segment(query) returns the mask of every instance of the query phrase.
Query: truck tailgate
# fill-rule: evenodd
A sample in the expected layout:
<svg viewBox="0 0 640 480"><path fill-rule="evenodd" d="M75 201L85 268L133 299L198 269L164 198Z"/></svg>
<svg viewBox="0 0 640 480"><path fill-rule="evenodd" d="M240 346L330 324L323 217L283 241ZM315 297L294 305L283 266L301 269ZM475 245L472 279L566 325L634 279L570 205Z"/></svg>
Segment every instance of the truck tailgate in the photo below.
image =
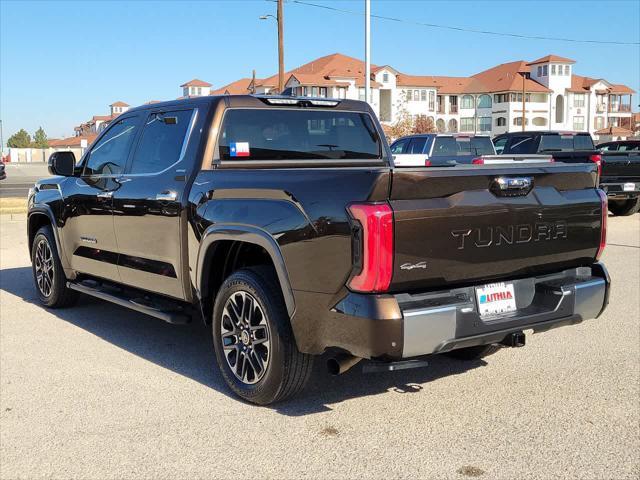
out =
<svg viewBox="0 0 640 480"><path fill-rule="evenodd" d="M595 164L530 164L496 167L492 165L426 169L397 169L393 170L390 202L394 215L394 268L390 291L405 291L494 281L498 279L551 272L592 263L600 244L601 226L601 200L595 188L597 178ZM501 189L499 185L505 182L513 188ZM528 188L521 188L527 181L532 185Z"/></svg>

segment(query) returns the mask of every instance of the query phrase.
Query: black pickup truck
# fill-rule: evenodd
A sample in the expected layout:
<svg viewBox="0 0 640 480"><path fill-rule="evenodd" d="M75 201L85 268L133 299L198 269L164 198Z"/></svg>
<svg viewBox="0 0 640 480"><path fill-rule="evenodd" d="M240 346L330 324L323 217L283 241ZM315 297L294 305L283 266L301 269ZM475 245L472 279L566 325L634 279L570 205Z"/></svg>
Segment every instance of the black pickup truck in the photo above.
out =
<svg viewBox="0 0 640 480"><path fill-rule="evenodd" d="M615 215L631 215L640 211L640 140L628 140L624 141L612 141L595 146L600 152L602 159L602 169L600 187L607 193L609 200L609 210Z"/></svg>
<svg viewBox="0 0 640 480"><path fill-rule="evenodd" d="M603 149L596 148L589 133L583 132L533 131L531 132L512 132L496 136L493 141L498 153L511 155L516 154L551 154L555 162L576 163L593 163L598 166L599 180L599 187L603 189L609 198L609 209L613 215L630 215L638 211L640 207L640 169L639 152L631 149L623 151L613 151L612 142L602 145Z"/></svg>
<svg viewBox="0 0 640 480"><path fill-rule="evenodd" d="M373 360L364 366L391 370L425 364L422 356L447 352L461 359L479 358L502 346L523 346L525 329L537 332L598 317L607 305L610 280L599 258L605 245L606 197L596 186L596 164L531 164L499 169L492 165L396 169L376 116L366 102L270 96L211 96L142 106L125 112L102 133L77 163L71 152L56 152L50 159L51 178L37 182L28 199L28 238L36 290L43 305L53 308L72 305L79 291L176 324L199 318L210 325L218 366L230 388L240 397L260 405L282 400L301 390L309 377L314 357L326 351L330 370L339 374L363 358Z"/></svg>

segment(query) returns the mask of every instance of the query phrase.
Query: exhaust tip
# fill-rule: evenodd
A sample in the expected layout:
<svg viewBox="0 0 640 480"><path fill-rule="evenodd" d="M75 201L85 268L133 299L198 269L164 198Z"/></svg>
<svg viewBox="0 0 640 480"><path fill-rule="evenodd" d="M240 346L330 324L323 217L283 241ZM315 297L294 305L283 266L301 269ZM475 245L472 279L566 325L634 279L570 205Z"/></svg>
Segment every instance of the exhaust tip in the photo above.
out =
<svg viewBox="0 0 640 480"><path fill-rule="evenodd" d="M355 365L362 360L362 358L353 356L349 354L340 354L336 356L331 358L327 362L327 366L328 372L332 375L336 376L344 373Z"/></svg>
<svg viewBox="0 0 640 480"><path fill-rule="evenodd" d="M327 361L327 365L328 373L334 376L336 376L340 374L340 365L338 361L334 358L332 358Z"/></svg>

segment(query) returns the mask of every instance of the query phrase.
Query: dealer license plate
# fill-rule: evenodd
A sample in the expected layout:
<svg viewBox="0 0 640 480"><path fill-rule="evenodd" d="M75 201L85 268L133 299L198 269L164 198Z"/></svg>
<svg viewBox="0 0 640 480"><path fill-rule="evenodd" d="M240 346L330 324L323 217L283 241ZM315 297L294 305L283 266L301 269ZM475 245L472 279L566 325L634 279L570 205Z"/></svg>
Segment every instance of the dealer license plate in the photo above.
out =
<svg viewBox="0 0 640 480"><path fill-rule="evenodd" d="M476 293L478 305L479 313L481 317L495 316L512 312L516 310L516 303L513 283L499 283L489 284L476 288Z"/></svg>
<svg viewBox="0 0 640 480"><path fill-rule="evenodd" d="M623 186L623 191L635 191L636 186L635 183L631 183L625 183Z"/></svg>

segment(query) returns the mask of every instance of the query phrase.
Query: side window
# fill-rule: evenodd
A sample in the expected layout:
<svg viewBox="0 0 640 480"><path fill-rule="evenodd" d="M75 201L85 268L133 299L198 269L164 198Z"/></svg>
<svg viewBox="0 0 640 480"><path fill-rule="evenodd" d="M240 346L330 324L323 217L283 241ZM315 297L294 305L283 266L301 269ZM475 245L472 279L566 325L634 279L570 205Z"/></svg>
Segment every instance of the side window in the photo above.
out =
<svg viewBox="0 0 640 480"><path fill-rule="evenodd" d="M502 154L505 148L506 144L508 140L508 137L505 137L497 139L494 142L494 146L497 154Z"/></svg>
<svg viewBox="0 0 640 480"><path fill-rule="evenodd" d="M533 138L529 137L512 137L511 142L509 149L509 154L527 154L531 153L531 149L533 144Z"/></svg>
<svg viewBox="0 0 640 480"><path fill-rule="evenodd" d="M392 145L391 150L392 154L403 154L408 153L408 148L409 140L401 140L396 142Z"/></svg>
<svg viewBox="0 0 640 480"><path fill-rule="evenodd" d="M194 110L183 110L157 113L151 113L147 118L143 128L142 136L134 154L132 164L129 173L135 174L154 173L159 172L176 163L179 159L189 124Z"/></svg>
<svg viewBox="0 0 640 480"><path fill-rule="evenodd" d="M85 164L83 176L102 175L116 175L122 172L126 164L131 145L138 129L139 123L139 117L135 116L118 120L94 146L89 153Z"/></svg>
<svg viewBox="0 0 640 480"><path fill-rule="evenodd" d="M422 154L424 150L425 144L427 139L424 137L419 137L411 140L410 146L409 149L411 154Z"/></svg>

